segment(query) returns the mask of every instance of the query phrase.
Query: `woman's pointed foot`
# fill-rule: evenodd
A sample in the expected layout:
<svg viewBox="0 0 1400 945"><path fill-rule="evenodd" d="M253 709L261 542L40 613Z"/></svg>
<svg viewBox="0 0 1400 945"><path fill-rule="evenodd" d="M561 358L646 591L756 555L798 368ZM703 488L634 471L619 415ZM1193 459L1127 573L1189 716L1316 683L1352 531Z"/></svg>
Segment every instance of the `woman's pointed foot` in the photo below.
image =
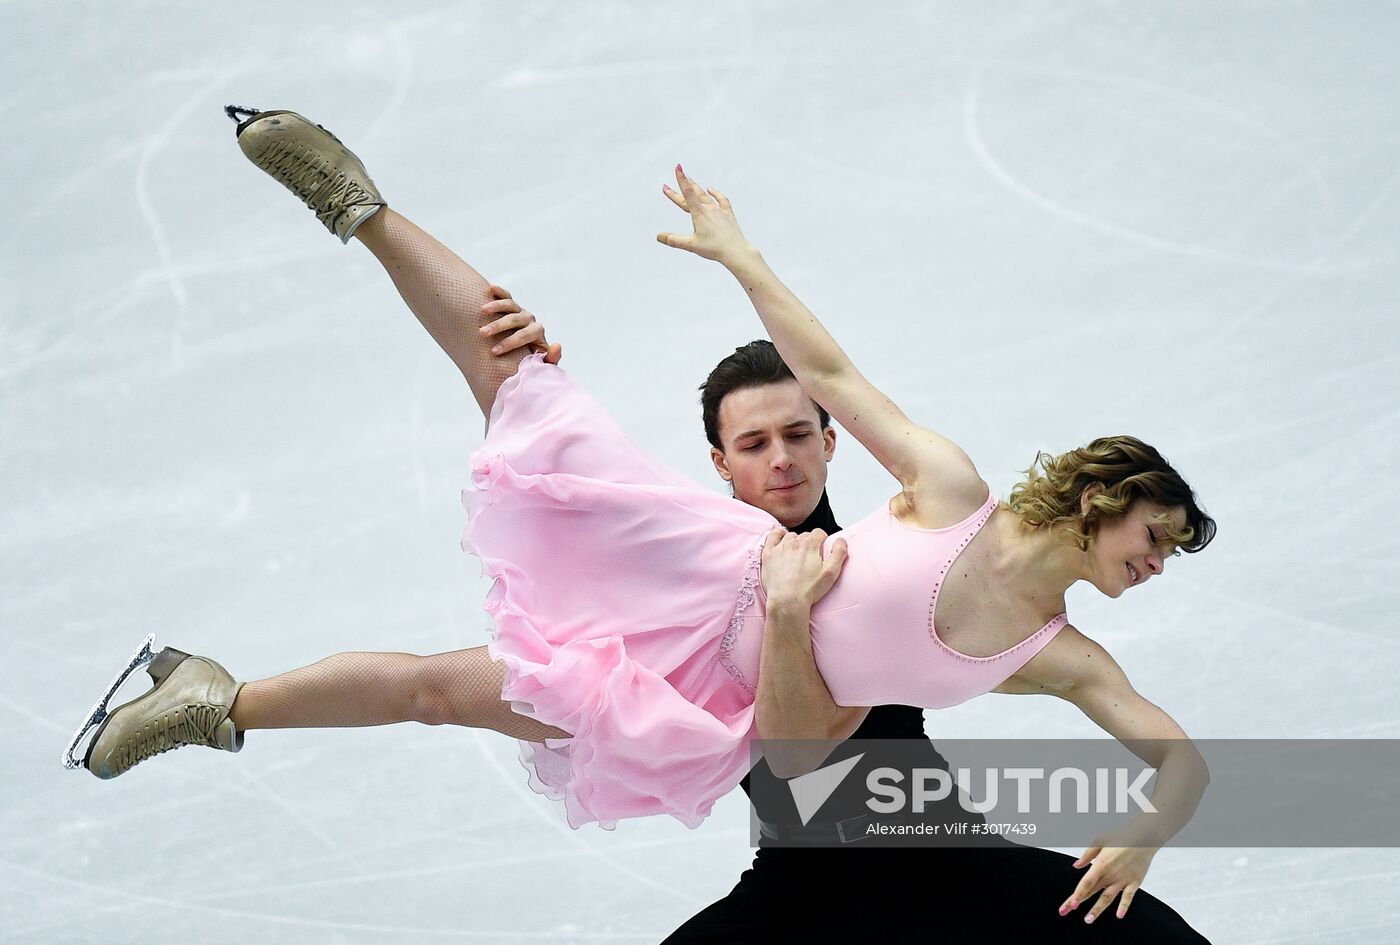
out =
<svg viewBox="0 0 1400 945"><path fill-rule="evenodd" d="M99 778L113 779L151 756L187 745L202 745L236 753L243 745L243 733L238 731L229 713L241 687L221 665L207 658L189 655L169 647L162 650L146 669L156 683L149 692L113 711L97 730L82 764Z"/></svg>
<svg viewBox="0 0 1400 945"><path fill-rule="evenodd" d="M284 110L265 111L229 105L224 112L238 123L236 134L241 149L251 161L285 186L314 211L321 222L344 243L348 243L357 228L386 204L361 161L327 130L296 113Z"/></svg>

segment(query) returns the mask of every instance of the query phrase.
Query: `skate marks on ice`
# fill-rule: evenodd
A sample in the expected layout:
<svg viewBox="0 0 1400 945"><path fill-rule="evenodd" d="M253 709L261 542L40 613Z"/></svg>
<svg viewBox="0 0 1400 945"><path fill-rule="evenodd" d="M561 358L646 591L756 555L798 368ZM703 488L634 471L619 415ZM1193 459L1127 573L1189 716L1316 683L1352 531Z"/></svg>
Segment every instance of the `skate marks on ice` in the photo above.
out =
<svg viewBox="0 0 1400 945"><path fill-rule="evenodd" d="M677 160L742 201L748 231L840 340L859 346L873 313L917 341L976 319L990 343L959 346L961 379L997 372L996 402L1025 406L1043 353L1095 368L1102 383L1064 423L1031 409L1014 432L1022 447L1059 445L1103 425L1163 431L1203 469L1202 497L1222 519L1221 547L1092 625L1123 640L1133 681L1168 696L1187 728L1238 725L1242 691L1250 694L1255 736L1275 725L1333 737L1395 734L1400 714L1356 693L1398 665L1385 635L1392 594L1374 579L1394 558L1395 514L1381 501L1398 403L1387 373L1396 332L1375 327L1351 357L1326 341L1358 303L1400 291L1385 262L1400 114L1376 85L1393 84L1393 30L1360 14L1277 8L1265 30L1247 13L1213 10L1208 23L1172 4L930 9L920 24L898 3L859 18L833 3L781 9L721 2L703 11L564 5L415 13L315 4L269 8L231 29L220 15L136 5L97 13L78 30L82 58L51 46L6 96L12 127L44 130L41 147L82 148L83 161L26 159L11 200L8 279L36 287L7 322L0 348L0 433L24 508L9 509L11 579L48 584L49 594L0 595L8 674L0 707L10 744L1 943L139 939L161 945L208 930L265 941L655 941L737 878L747 852L724 821L687 833L639 823L599 836L566 834L557 806L527 791L513 748L446 731L271 736L245 757L173 757L109 784L52 765L74 723L145 629L182 625L274 669L289 649L307 658L349 648L452 649L481 643L479 602L457 579L452 463L466 456L479 422L445 408L441 366L363 263L253 184L208 145L190 95L232 65L254 69L209 97L208 133L230 145L218 105L247 98L358 124L410 213L506 281L584 366L615 324L685 327L694 358L641 357L587 379L623 408L758 334L742 293L680 260L620 264L614 254L670 225L672 208L629 195L657 187ZM1159 856L1148 885L1216 942L1390 941L1394 851L1248 855L1246 867L1171 849ZM1210 358L1189 389L1119 407L1163 361L1124 370L1091 336L1129 337L1133 351L1158 352L1179 326ZM970 426L986 403L935 377L903 388L910 414ZM854 519L888 495L847 446L832 471L837 514ZM198 837L214 817L239 824L228 851L250 870L211 884ZM46 659L89 666L52 685L27 631L83 619ZM705 449L689 413L674 432L635 427L640 410L619 419L676 458ZM929 725L1014 725L1028 711L1015 700L989 701ZM969 446L1003 494L1022 460L975 430ZM1279 697L1279 642L1316 665L1313 691ZM1186 167L1262 184L1216 205ZM492 153L510 174L483 163L481 142L501 114L512 137ZM1179 305L1192 316L1158 326L1118 320ZM345 403L305 393L318 360ZM430 537L410 544L392 521L417 514ZM1336 517L1329 496L1368 500L1356 519ZM1294 462L1261 484L1260 450ZM1283 396L1269 386L1302 368L1306 391ZM58 44L61 9L29 9ZM120 387L155 380L158 392L123 403ZM1260 496L1307 502L1284 521ZM597 244L571 246L605 205ZM121 228L73 219L92 202ZM168 580L131 579L184 556ZM1219 640L1191 625L1217 612ZM1181 600L1167 620L1153 603Z"/></svg>
<svg viewBox="0 0 1400 945"><path fill-rule="evenodd" d="M1202 244L1175 241L1094 215L1067 205L1035 190L1010 172L991 151L981 133L979 117L984 79L989 69L979 66L973 70L964 95L962 112L964 137L969 149L991 177L1004 188L1033 205L1072 224L1165 253L1183 255L1224 264L1241 265L1269 271L1300 274L1325 274L1321 258L1302 263L1233 253ZM1188 106L1262 133L1302 164L1306 180L1315 185L1327 206L1332 207L1331 190L1312 163L1294 144L1258 120L1215 101L1132 76L1100 73L1066 67L1054 70L1037 70L1022 64L1003 63L999 70L1025 77L1125 87L1159 97L1177 100Z"/></svg>

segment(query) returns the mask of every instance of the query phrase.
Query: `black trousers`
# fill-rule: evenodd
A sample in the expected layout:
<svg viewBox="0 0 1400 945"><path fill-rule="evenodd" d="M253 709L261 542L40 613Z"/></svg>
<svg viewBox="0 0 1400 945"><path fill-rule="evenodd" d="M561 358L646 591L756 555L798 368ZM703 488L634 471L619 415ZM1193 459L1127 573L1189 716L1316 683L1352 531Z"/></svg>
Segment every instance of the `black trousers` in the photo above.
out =
<svg viewBox="0 0 1400 945"><path fill-rule="evenodd" d="M664 945L735 945L806 940L827 943L849 942L874 945L950 942L949 935L964 934L969 942L1011 942L1022 936L1038 945L1049 943L1209 943L1166 904L1140 889L1125 919L1116 918L1117 901L1087 927L1082 919L1097 896L1064 918L1056 912L1083 876L1068 855L1007 843L986 847L959 849L761 849L730 894L695 915L665 940Z"/></svg>

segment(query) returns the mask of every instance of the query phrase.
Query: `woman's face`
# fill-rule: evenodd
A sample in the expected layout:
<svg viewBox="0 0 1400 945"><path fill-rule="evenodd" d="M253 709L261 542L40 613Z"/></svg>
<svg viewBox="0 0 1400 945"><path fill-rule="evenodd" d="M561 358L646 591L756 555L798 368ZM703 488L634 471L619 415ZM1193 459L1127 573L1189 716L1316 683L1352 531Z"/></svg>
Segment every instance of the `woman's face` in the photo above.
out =
<svg viewBox="0 0 1400 945"><path fill-rule="evenodd" d="M1166 558L1173 556L1177 546L1167 537L1168 525L1161 519L1166 515L1174 529L1185 527L1186 514L1183 508L1167 508L1145 499L1139 499L1122 515L1115 518L1102 520L1088 548L1091 571L1090 580L1105 595L1117 599L1127 588L1140 585L1153 576L1163 572Z"/></svg>

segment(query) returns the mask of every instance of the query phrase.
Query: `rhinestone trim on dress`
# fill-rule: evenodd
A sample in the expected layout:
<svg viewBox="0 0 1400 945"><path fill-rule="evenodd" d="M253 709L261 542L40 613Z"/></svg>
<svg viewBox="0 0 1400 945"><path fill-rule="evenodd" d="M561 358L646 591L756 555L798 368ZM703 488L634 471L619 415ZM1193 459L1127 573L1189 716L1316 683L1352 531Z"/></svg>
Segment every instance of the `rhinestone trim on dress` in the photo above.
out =
<svg viewBox="0 0 1400 945"><path fill-rule="evenodd" d="M999 502L994 497L989 499L987 508L983 511L970 531L957 546L939 571L933 585L932 596L928 611L928 631L933 641L949 655L965 662L974 663L985 663L1006 657L1052 628L1059 622L1067 620L1066 614L1059 615L1026 639L1002 652L988 657L970 657L951 648L940 639L935 628L935 614L939 591L950 569L960 553L980 531L982 527L999 506Z"/></svg>
<svg viewBox="0 0 1400 945"><path fill-rule="evenodd" d="M748 682L734 661L732 652L746 612L755 599L755 587L759 584L762 553L766 535L761 535L749 553L742 582L737 595L735 609L721 640L719 648L719 663L749 695L756 695L756 687Z"/></svg>

